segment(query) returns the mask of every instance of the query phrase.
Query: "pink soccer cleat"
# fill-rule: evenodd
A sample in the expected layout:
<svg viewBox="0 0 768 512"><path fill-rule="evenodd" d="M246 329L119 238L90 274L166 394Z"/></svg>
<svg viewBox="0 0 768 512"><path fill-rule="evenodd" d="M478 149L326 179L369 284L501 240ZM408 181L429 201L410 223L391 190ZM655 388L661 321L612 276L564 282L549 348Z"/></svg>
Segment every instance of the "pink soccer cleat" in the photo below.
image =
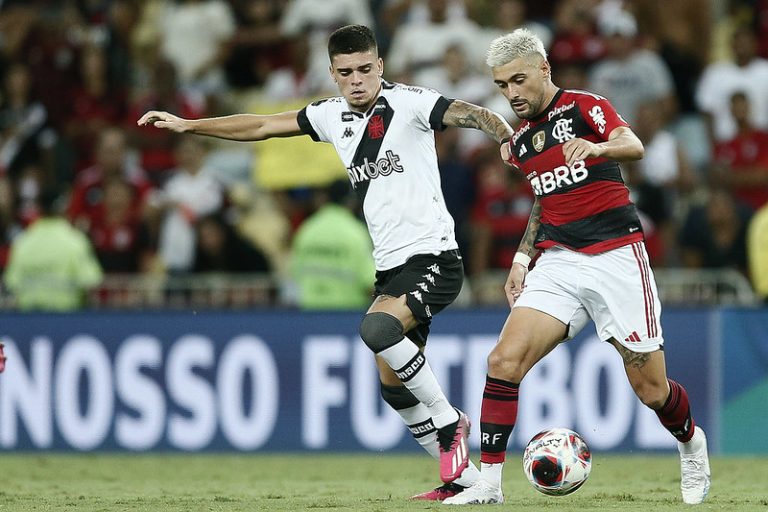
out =
<svg viewBox="0 0 768 512"><path fill-rule="evenodd" d="M466 414L457 410L459 414L459 419L454 423L438 429L437 433L440 450L440 472L441 480L446 483L450 483L459 478L462 473L469 463L469 452L467 440L469 435L471 425L469 419Z"/></svg>
<svg viewBox="0 0 768 512"><path fill-rule="evenodd" d="M5 363L7 358L4 353L4 344L0 342L0 373L4 372L5 367Z"/></svg>
<svg viewBox="0 0 768 512"><path fill-rule="evenodd" d="M454 496L463 491L466 487L453 483L446 483L446 484L426 492L412 496L410 499L414 500L435 501L439 501L441 502L446 499Z"/></svg>

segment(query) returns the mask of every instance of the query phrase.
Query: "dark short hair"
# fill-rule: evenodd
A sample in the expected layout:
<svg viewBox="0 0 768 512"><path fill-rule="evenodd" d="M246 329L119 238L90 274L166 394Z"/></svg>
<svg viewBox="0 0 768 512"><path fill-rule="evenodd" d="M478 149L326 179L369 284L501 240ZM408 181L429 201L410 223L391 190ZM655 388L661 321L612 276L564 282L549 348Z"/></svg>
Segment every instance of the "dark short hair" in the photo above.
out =
<svg viewBox="0 0 768 512"><path fill-rule="evenodd" d="M331 59L338 54L348 54L364 52L371 50L377 50L377 44L372 30L366 26L360 25L348 25L338 29L331 34L328 43L328 52Z"/></svg>
<svg viewBox="0 0 768 512"><path fill-rule="evenodd" d="M736 100L749 101L749 97L745 91L741 90L736 90L738 91L733 92L730 97L730 101L732 102Z"/></svg>
<svg viewBox="0 0 768 512"><path fill-rule="evenodd" d="M59 191L51 186L45 186L40 192L38 198L38 204L41 216L48 217L58 215L61 209L59 201L60 199Z"/></svg>

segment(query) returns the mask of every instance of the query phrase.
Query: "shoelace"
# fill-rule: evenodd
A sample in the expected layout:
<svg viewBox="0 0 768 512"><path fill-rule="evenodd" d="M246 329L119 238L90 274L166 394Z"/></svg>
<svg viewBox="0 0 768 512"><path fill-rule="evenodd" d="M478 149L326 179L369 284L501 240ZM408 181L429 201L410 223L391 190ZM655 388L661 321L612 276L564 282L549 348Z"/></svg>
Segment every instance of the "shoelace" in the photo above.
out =
<svg viewBox="0 0 768 512"><path fill-rule="evenodd" d="M681 465L683 466L681 486L687 489L695 488L700 484L703 479L702 473L704 464L699 460L692 458L685 458L681 460Z"/></svg>

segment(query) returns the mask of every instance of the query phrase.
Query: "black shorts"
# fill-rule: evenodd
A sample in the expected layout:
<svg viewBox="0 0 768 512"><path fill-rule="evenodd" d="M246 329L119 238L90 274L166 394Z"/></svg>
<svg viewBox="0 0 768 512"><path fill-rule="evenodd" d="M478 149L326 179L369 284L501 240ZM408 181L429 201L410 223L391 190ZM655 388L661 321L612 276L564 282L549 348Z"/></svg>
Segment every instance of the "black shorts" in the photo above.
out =
<svg viewBox="0 0 768 512"><path fill-rule="evenodd" d="M448 250L437 255L423 254L412 256L403 265L384 271L377 271L374 292L374 297L381 295L397 297L405 294L407 304L419 324L405 335L418 345L423 346L426 342L432 317L441 311L455 300L462 287L464 272L462 259L458 250Z"/></svg>

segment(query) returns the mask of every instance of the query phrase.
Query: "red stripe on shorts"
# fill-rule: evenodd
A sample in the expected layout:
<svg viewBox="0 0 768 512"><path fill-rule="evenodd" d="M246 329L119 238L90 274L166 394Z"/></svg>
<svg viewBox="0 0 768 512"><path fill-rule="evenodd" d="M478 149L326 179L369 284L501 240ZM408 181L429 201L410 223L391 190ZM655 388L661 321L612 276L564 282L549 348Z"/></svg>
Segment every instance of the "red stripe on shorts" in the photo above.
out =
<svg viewBox="0 0 768 512"><path fill-rule="evenodd" d="M644 270L643 261L639 253L638 246L639 244L636 243L631 245L634 254L637 261L638 267L640 272L643 290L647 333L650 338L651 336L651 323L649 301L650 291L646 279L646 275Z"/></svg>
<svg viewBox="0 0 768 512"><path fill-rule="evenodd" d="M655 314L655 298L653 292L653 287L651 286L650 267L649 261L643 245L638 244L638 249L642 256L642 260L645 271L646 282L648 290L651 316L650 318L651 326L651 331L649 332L649 336L654 338L658 336L658 331L657 318Z"/></svg>

